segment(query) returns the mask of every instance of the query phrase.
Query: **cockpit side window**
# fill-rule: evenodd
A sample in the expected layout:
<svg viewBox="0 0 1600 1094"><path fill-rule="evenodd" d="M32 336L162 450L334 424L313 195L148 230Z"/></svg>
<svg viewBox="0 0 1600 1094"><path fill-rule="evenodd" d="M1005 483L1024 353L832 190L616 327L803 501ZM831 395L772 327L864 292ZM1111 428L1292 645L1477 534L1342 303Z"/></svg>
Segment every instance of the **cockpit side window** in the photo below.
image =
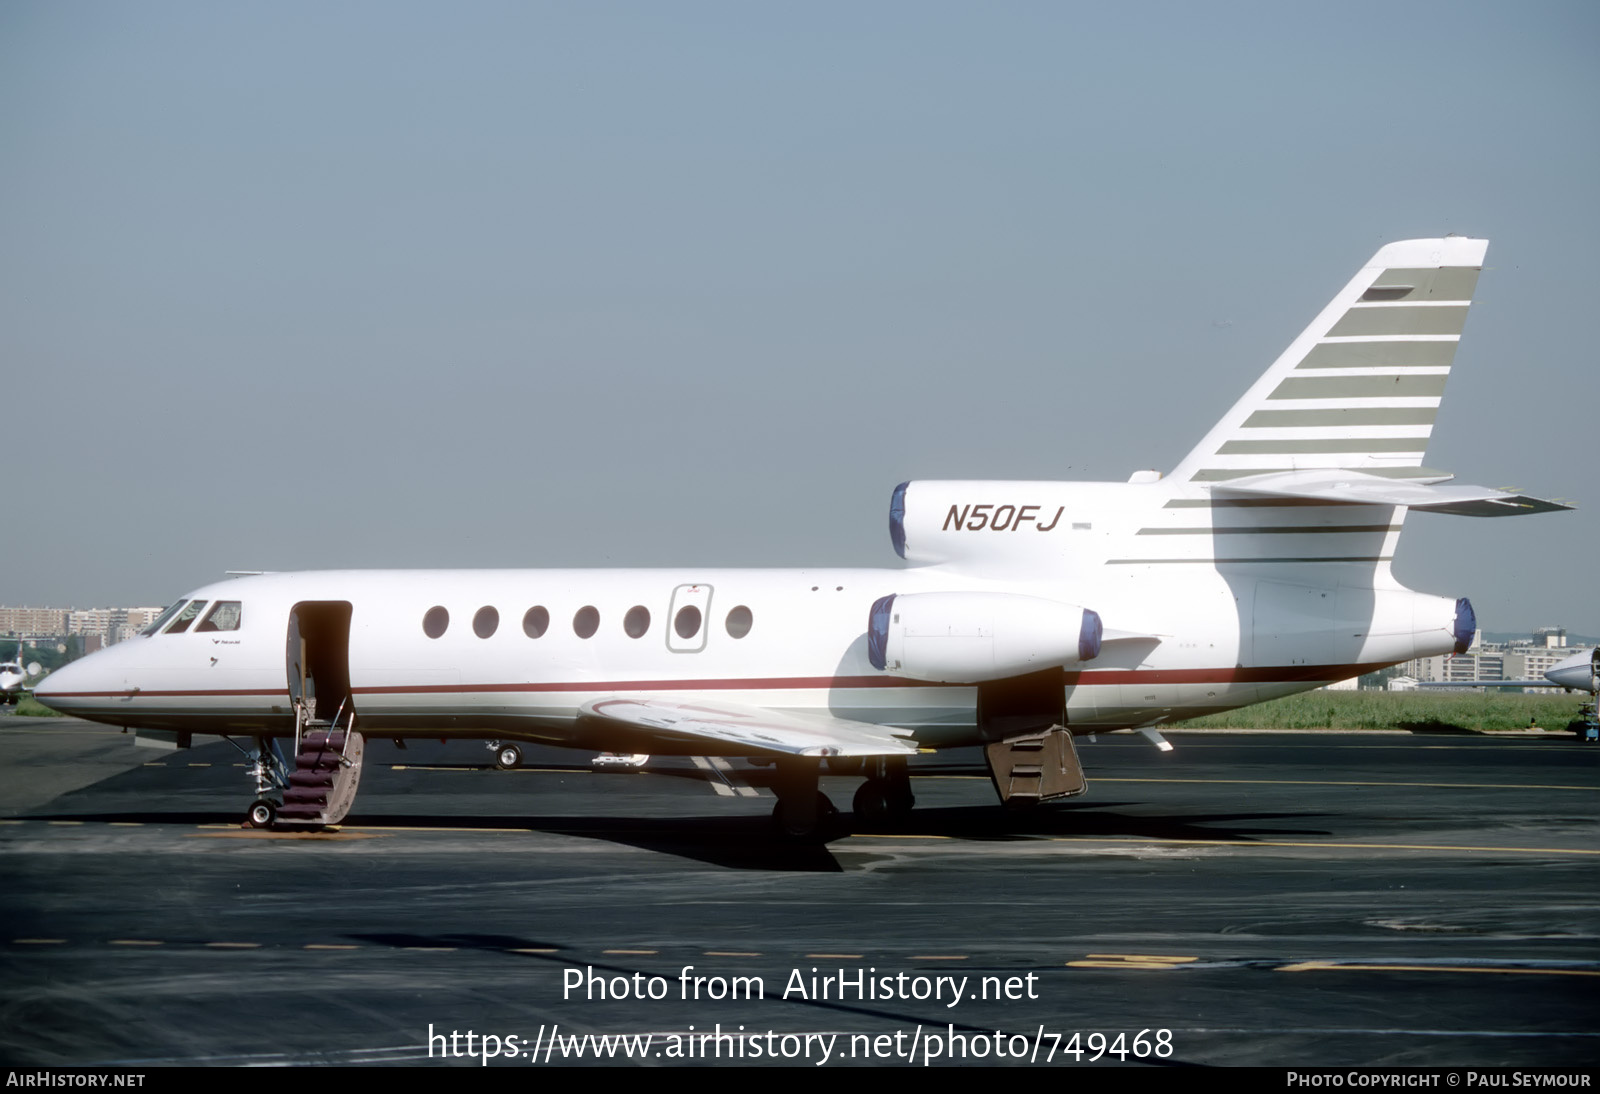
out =
<svg viewBox="0 0 1600 1094"><path fill-rule="evenodd" d="M196 632L211 631L237 631L240 627L242 615L240 601L220 601L215 603L211 610L201 622L195 626Z"/></svg>
<svg viewBox="0 0 1600 1094"><path fill-rule="evenodd" d="M144 636L149 636L158 633L172 618L187 601L181 598L167 608L150 624L139 633Z"/></svg>
<svg viewBox="0 0 1600 1094"><path fill-rule="evenodd" d="M186 631L208 602L201 600L193 600L188 603L178 615L165 634L174 634Z"/></svg>

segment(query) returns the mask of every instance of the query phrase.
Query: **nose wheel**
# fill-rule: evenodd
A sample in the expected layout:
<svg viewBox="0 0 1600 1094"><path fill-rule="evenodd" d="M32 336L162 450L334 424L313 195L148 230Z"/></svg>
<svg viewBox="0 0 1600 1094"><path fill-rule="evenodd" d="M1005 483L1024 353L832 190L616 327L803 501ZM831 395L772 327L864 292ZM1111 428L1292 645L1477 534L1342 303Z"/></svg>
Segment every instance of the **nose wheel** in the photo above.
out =
<svg viewBox="0 0 1600 1094"><path fill-rule="evenodd" d="M495 747L495 765L498 770L510 770L518 767L522 759L522 751L516 744L500 744Z"/></svg>
<svg viewBox="0 0 1600 1094"><path fill-rule="evenodd" d="M246 822L250 828L265 829L271 827L276 816L278 805L269 799L261 798L252 803L246 817Z"/></svg>

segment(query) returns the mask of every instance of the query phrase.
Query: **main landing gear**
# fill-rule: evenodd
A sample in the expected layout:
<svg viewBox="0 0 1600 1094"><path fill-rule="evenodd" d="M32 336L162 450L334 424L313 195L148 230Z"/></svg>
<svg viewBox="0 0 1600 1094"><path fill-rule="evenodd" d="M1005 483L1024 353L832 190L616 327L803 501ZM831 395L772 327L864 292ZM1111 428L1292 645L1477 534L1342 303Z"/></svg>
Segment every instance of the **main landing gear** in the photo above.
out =
<svg viewBox="0 0 1600 1094"><path fill-rule="evenodd" d="M772 813L772 831L781 840L794 843L824 842L838 832L838 811L819 789L820 764L816 758L795 757L776 760L776 778L773 785L778 797Z"/></svg>
<svg viewBox="0 0 1600 1094"><path fill-rule="evenodd" d="M509 742L489 741L486 746L495 753L495 767L500 770L510 770L519 767L522 760L522 751L518 745Z"/></svg>
<svg viewBox="0 0 1600 1094"><path fill-rule="evenodd" d="M852 806L858 822L874 824L891 823L906 817L914 805L915 799L911 789L906 758L902 756L869 758L866 762L867 777L853 797Z"/></svg>
<svg viewBox="0 0 1600 1094"><path fill-rule="evenodd" d="M796 843L825 841L842 831L842 820L838 810L819 789L820 766L815 759L796 757L777 760L777 777L772 785L779 798L772 812L772 830L780 839ZM856 768L868 776L854 795L852 806L858 823L880 825L893 823L908 814L916 801L910 786L906 757L868 757ZM837 766L829 759L828 768L833 773Z"/></svg>

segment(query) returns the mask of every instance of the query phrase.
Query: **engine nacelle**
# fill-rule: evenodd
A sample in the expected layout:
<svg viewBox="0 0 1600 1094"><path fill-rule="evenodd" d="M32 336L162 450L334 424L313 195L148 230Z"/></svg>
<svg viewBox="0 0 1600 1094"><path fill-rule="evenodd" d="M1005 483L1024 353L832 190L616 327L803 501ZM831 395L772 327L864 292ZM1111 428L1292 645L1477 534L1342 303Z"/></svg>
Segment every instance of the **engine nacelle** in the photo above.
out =
<svg viewBox="0 0 1600 1094"><path fill-rule="evenodd" d="M1102 626L1098 613L1082 607L1025 595L982 592L937 592L887 596L875 601L869 614L868 657L875 668L914 679L938 683L975 684L1026 674L1056 666L1074 666L1094 659L1100 653Z"/></svg>

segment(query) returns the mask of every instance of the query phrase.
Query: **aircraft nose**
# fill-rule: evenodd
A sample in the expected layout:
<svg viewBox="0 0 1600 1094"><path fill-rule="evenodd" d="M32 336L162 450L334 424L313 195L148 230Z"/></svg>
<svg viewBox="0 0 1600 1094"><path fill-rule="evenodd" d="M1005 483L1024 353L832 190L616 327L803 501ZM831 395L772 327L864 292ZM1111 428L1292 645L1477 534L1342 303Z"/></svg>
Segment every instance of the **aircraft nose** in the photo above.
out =
<svg viewBox="0 0 1600 1094"><path fill-rule="evenodd" d="M36 683L32 690L34 697L44 705L54 707L51 700L63 692L71 689L73 679L77 675L74 671L76 665L68 664L55 670Z"/></svg>
<svg viewBox="0 0 1600 1094"><path fill-rule="evenodd" d="M95 703L94 697L115 689L120 682L104 671L105 665L99 661L101 654L97 653L86 658L60 667L41 680L33 689L34 697L44 705L62 713L79 713Z"/></svg>

